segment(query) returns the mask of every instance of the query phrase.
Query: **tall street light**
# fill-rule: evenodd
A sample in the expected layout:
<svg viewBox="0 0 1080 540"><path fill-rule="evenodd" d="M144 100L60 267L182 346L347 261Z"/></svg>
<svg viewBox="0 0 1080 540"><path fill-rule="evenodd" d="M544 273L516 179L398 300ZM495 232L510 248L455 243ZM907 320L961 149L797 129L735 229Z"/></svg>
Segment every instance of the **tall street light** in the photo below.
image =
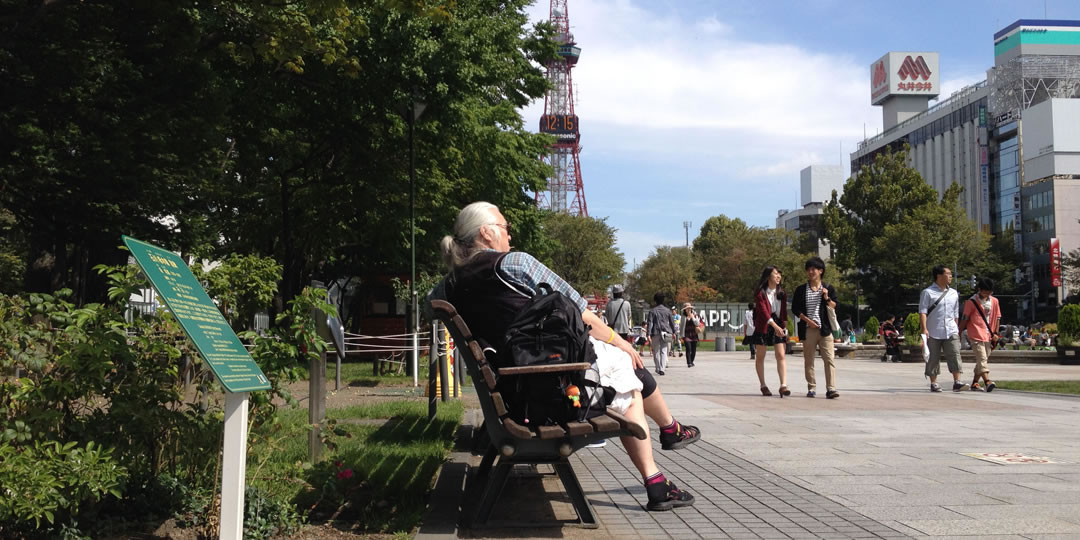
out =
<svg viewBox="0 0 1080 540"><path fill-rule="evenodd" d="M415 283L416 279L415 218L415 207L416 177L414 131L415 123L423 113L427 105L423 102L418 100L414 95L410 108L406 115L409 127L408 134L410 169L410 222L411 236L410 243L411 255L410 296L412 309L409 324L409 331L412 335L412 370L414 386L418 386L418 363L419 347L418 334L419 322L417 293Z"/></svg>

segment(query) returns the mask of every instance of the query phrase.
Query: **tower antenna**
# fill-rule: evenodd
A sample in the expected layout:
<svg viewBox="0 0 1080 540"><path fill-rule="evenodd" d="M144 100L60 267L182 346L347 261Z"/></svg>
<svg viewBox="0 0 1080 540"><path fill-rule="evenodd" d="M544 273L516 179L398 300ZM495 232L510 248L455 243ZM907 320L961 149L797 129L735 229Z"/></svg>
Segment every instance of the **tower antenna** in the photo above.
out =
<svg viewBox="0 0 1080 540"><path fill-rule="evenodd" d="M570 29L567 0L550 0L550 20L555 28L555 39L558 44L558 56L546 65L547 77L551 85L545 97L544 113L540 120L540 132L554 135L557 139L544 159L554 170L548 179L546 189L536 192L536 203L541 208L572 215L588 216L580 164L580 137L578 117L575 113L574 91L571 73L579 58L581 49L577 47Z"/></svg>

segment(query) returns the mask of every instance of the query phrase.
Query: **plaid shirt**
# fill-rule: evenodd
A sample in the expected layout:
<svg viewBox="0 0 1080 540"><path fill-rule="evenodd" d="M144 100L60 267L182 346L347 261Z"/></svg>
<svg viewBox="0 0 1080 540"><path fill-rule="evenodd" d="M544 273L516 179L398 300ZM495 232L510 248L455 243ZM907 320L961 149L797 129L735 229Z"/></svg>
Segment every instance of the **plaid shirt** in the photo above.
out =
<svg viewBox="0 0 1080 540"><path fill-rule="evenodd" d="M522 252L509 252L502 260L498 269L501 275L513 284L522 287L535 295L537 291L537 286L541 283L548 283L553 290L560 292L577 305L583 313L588 306L587 301L563 279L529 254Z"/></svg>
<svg viewBox="0 0 1080 540"><path fill-rule="evenodd" d="M501 260L498 270L499 275L523 294L536 295L537 287L540 283L548 283L553 290L561 292L583 312L587 309L588 305L587 301L563 279L529 254L522 252L510 252ZM425 313L429 319L433 317L429 301L436 299L446 300L444 277L428 294L424 307Z"/></svg>

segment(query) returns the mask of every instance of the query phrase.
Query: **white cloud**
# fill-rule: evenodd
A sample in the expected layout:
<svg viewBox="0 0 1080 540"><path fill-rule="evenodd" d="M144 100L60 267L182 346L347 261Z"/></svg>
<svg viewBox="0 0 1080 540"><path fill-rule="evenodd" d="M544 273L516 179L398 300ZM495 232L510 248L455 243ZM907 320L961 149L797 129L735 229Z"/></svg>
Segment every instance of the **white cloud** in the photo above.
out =
<svg viewBox="0 0 1080 540"><path fill-rule="evenodd" d="M715 16L702 20L683 20L674 15L650 13L627 0L602 0L575 3L571 12L572 30L582 50L581 61L572 73L579 93L580 115L590 123L615 125L633 129L697 128L720 131L735 130L779 137L821 137L852 140L860 137L863 123L880 122L878 112L869 105L869 62L859 62L850 58L814 53L788 44L757 41L737 35L727 23ZM538 2L539 18L547 17L546 3ZM527 112L538 117L542 101Z"/></svg>

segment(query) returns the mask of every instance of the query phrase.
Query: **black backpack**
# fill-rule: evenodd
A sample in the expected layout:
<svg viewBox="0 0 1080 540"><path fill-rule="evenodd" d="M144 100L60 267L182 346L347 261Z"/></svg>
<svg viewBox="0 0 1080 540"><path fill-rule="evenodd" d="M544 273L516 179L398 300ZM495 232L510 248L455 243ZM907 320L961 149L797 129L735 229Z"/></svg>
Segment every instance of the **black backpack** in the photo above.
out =
<svg viewBox="0 0 1080 540"><path fill-rule="evenodd" d="M507 329L505 343L503 365L528 366L585 362L593 363L597 357L588 338L590 327L584 323L577 305L560 292L553 290L547 283L540 283L536 294L524 307ZM513 376L500 381L503 386L510 385L508 402L511 419L529 427L559 424L584 420L602 413L613 396L612 391L604 392L594 381L586 379L586 369L572 372ZM577 407L567 394L571 386L576 386L580 394ZM587 388L598 390L591 392Z"/></svg>

